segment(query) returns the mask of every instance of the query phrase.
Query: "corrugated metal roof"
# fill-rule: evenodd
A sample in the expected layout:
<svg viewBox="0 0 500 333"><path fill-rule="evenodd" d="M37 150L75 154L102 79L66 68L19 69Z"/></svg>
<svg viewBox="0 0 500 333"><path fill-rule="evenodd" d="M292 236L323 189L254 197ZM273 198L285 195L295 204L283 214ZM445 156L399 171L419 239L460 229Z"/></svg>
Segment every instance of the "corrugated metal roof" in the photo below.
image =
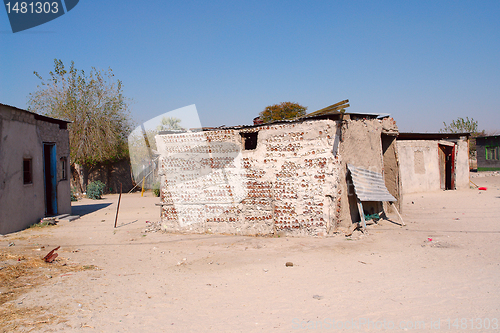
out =
<svg viewBox="0 0 500 333"><path fill-rule="evenodd" d="M389 192L386 187L382 174L361 168L348 164L349 169L352 177L356 194L360 201L397 201Z"/></svg>

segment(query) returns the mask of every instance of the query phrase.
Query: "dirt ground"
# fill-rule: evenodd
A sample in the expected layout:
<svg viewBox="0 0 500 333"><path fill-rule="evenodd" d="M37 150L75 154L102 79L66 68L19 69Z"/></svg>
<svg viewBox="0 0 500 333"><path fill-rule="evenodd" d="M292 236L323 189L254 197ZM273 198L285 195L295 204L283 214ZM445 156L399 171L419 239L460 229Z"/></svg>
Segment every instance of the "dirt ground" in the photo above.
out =
<svg viewBox="0 0 500 333"><path fill-rule="evenodd" d="M61 246L56 263L33 268L30 274L36 277L37 283L23 289L0 305L0 329L4 332L261 332L336 331L374 332L379 331L500 331L500 175L473 178L476 184L487 187L486 192L475 189L406 195L403 202L405 227L386 221L368 227L368 235L298 238L171 234L146 231L159 217L159 199L148 193L143 197L136 193L122 196L117 229L113 228L118 195L109 195L99 201L85 199L73 204L74 213L82 215L80 219L41 228L34 228L0 237L0 274L8 266L43 257L50 249ZM3 280L0 293L9 293Z"/></svg>

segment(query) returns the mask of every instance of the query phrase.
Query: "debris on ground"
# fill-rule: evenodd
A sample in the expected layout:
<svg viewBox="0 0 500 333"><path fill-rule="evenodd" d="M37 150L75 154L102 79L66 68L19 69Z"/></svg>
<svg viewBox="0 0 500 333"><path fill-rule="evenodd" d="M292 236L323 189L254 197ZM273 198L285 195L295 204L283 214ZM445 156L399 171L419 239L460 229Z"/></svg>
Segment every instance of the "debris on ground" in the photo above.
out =
<svg viewBox="0 0 500 333"><path fill-rule="evenodd" d="M40 222L41 223L46 223L48 225L56 225L57 223L56 218L54 217L45 217L47 218L43 218Z"/></svg>
<svg viewBox="0 0 500 333"><path fill-rule="evenodd" d="M161 231L161 222L157 221L155 222L150 221L146 221L147 227L147 228L142 231L146 233L149 232L156 232Z"/></svg>
<svg viewBox="0 0 500 333"><path fill-rule="evenodd" d="M24 255L3 250L0 253L0 260L1 264L0 271L0 332L31 332L34 330L39 331L44 327L49 327L62 321L60 317L55 314L51 313L50 308L37 306L33 307L26 306L23 301L27 297L20 297L24 294L46 283L55 277L68 272L81 271L86 270L85 266L63 264L56 261L50 264L41 259L40 256Z"/></svg>
<svg viewBox="0 0 500 333"><path fill-rule="evenodd" d="M61 247L59 246L49 252L43 259L45 262L50 263L51 263L57 258L58 254L54 252L56 251Z"/></svg>

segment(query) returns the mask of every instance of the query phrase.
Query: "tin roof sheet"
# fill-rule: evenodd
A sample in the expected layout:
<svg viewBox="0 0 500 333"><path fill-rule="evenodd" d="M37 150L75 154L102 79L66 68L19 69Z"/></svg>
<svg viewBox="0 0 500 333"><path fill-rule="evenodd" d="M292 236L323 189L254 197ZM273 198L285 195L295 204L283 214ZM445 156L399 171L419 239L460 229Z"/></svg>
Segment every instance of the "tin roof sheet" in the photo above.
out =
<svg viewBox="0 0 500 333"><path fill-rule="evenodd" d="M348 168L351 174L356 194L360 201L397 201L394 196L390 194L386 187L382 174L361 168L348 164Z"/></svg>

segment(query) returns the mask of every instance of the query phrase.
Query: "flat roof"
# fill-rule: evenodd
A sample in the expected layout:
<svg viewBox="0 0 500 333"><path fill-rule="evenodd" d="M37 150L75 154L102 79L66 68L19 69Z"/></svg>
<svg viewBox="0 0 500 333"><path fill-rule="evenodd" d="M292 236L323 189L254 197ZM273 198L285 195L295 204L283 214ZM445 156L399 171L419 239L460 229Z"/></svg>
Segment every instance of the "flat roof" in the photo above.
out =
<svg viewBox="0 0 500 333"><path fill-rule="evenodd" d="M398 136L397 135L397 140L435 140L456 139L460 139L460 138L465 136L468 138L472 134L468 133L418 133L400 132Z"/></svg>
<svg viewBox="0 0 500 333"><path fill-rule="evenodd" d="M61 129L67 129L67 124L72 122L71 121L67 121L55 118L50 117L32 112L27 110L22 109L9 105L1 103L0 102L0 106L5 106L16 110L19 111L25 112L33 115L36 120L39 120L47 122L52 123L58 124Z"/></svg>
<svg viewBox="0 0 500 333"><path fill-rule="evenodd" d="M480 136L475 139L489 139L496 138L500 138L500 134L496 135L484 136Z"/></svg>

